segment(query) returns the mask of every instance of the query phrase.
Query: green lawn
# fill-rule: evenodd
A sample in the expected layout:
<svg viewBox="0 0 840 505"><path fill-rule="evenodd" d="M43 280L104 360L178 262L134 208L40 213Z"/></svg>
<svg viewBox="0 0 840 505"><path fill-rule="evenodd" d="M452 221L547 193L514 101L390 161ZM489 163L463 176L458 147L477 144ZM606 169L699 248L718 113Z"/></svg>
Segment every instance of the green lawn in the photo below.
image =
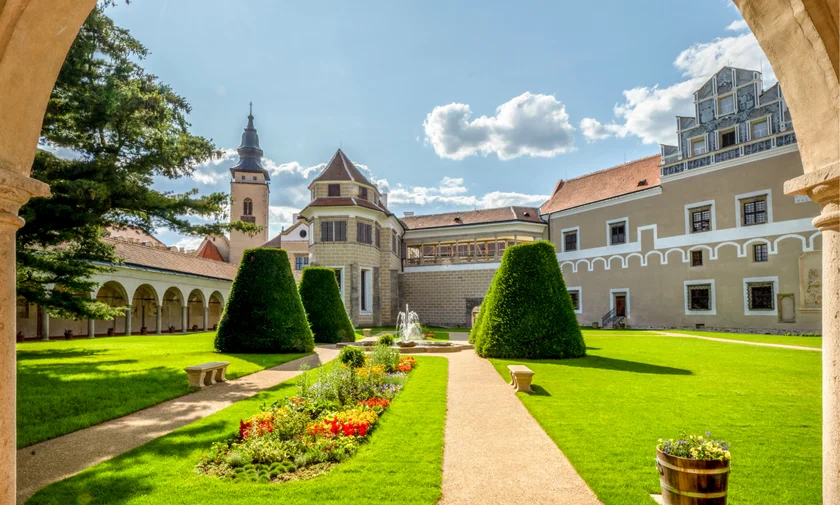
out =
<svg viewBox="0 0 840 505"><path fill-rule="evenodd" d="M237 430L239 420L257 411L260 405L295 393L294 381L287 382L113 459L91 468L75 476L42 489L26 503L33 504L141 504L145 505L198 504L252 505L256 503L281 503L289 505L316 504L435 504L440 498L448 362L445 358L417 357L419 365L403 390L377 424L377 428L355 456L323 475L310 480L271 484L223 481L196 474L194 468L202 453L212 442L224 440Z"/></svg>
<svg viewBox="0 0 840 505"><path fill-rule="evenodd" d="M557 361L492 360L500 374L507 379L506 364L525 363L535 371L533 395L519 394L523 402L605 505L627 505L654 504L647 495L659 492L658 476L653 463L657 439L676 437L681 428L700 433L707 430L731 443L733 455L729 505L792 504L819 504L821 500L821 440L820 353L722 343L696 339L651 336L642 332L608 332L584 331L588 349L586 358Z"/></svg>
<svg viewBox="0 0 840 505"><path fill-rule="evenodd" d="M671 332L725 339L738 340L753 342L769 343L789 345L794 345L806 347L818 348L822 348L822 338L817 336L784 336L774 335L752 334L728 333L721 332L668 330Z"/></svg>
<svg viewBox="0 0 840 505"><path fill-rule="evenodd" d="M184 367L214 361L230 361L226 377L235 378L299 358L307 354L222 354L214 352L214 332L184 335L142 336L85 339L17 344L17 417L18 421L17 444L19 448L71 432L145 408L190 392Z"/></svg>

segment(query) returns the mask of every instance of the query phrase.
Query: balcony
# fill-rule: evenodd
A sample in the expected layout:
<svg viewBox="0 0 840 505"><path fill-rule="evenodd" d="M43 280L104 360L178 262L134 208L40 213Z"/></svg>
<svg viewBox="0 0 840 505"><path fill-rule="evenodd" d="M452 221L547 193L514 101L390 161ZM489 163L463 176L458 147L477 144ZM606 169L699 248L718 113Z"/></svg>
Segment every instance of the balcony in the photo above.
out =
<svg viewBox="0 0 840 505"><path fill-rule="evenodd" d="M452 265L470 263L487 263L500 261L506 248L522 242L529 242L535 239L531 237L514 237L512 238L482 239L442 242L431 244L422 244L406 245L404 262L404 266Z"/></svg>
<svg viewBox="0 0 840 505"><path fill-rule="evenodd" d="M244 215L240 217L240 221L250 223L255 223L255 216L251 215Z"/></svg>

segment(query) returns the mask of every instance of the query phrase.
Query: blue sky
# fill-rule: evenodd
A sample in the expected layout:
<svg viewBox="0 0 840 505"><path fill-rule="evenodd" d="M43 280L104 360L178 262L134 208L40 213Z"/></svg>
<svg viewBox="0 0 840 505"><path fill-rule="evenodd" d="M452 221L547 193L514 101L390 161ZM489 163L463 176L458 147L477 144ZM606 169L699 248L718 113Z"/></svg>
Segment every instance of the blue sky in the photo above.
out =
<svg viewBox="0 0 840 505"><path fill-rule="evenodd" d="M228 174L251 101L268 169L272 171L270 236L274 236L308 200L306 185L339 146L390 193L391 208L400 215L405 210L428 213L517 203L539 205L559 178L570 178L659 152L658 142L673 142L674 114L692 114L691 92L724 64L765 70L765 86L775 81L772 71L732 3L722 0L625 2L437 2L305 2L194 0L140 0L109 9L109 14L152 51L143 65L192 103L192 132L211 138L228 155L224 159L198 167L193 179L157 182L164 189L180 190L196 187L202 192L228 191ZM159 235L166 243L196 244L163 230Z"/></svg>

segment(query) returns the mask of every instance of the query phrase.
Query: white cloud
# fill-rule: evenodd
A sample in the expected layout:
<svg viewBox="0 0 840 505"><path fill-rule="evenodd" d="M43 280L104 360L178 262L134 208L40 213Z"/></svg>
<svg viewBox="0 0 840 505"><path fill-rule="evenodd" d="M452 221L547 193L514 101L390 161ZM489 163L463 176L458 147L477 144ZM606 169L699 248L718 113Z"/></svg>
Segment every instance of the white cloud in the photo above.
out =
<svg viewBox="0 0 840 505"><path fill-rule="evenodd" d="M734 21L727 26L725 30L732 31L743 31L748 29L748 25L744 19Z"/></svg>
<svg viewBox="0 0 840 505"><path fill-rule="evenodd" d="M326 167L326 163L322 163L310 166L305 166L296 161L279 164L268 158L263 158L262 163L263 167L272 175L286 174L297 175L305 179L308 179L314 175L316 175Z"/></svg>
<svg viewBox="0 0 840 505"><path fill-rule="evenodd" d="M389 205L409 204L422 206L435 204L447 206L481 208L489 208L513 205L539 205L548 199L548 195L532 195L520 193L494 191L480 196L468 195L468 190L464 185L463 178L444 177L436 187L430 187L418 186L406 187L399 185L391 189L389 196Z"/></svg>
<svg viewBox="0 0 840 505"><path fill-rule="evenodd" d="M273 234L279 233L278 227L282 227L287 228L293 224L293 215L299 212L302 207L279 206L271 205L269 208L269 226L274 229Z"/></svg>
<svg viewBox="0 0 840 505"><path fill-rule="evenodd" d="M674 144L676 137L675 115L690 116L694 115L693 94L707 80L724 66L763 70L763 81L765 88L776 82L775 74L752 33L747 33L720 38L710 42L694 44L679 54L673 63L685 79L666 88L658 85L637 87L623 91L624 101L614 106L615 119L613 124L604 124L593 118L585 118L579 123L584 135L590 142L611 136L622 137L629 135L638 136L645 144L654 143Z"/></svg>
<svg viewBox="0 0 840 505"><path fill-rule="evenodd" d="M177 242L171 245L188 250L193 250L197 249L200 245L204 237L194 237L189 236L185 237L181 237Z"/></svg>
<svg viewBox="0 0 840 505"><path fill-rule="evenodd" d="M454 103L435 107L427 116L423 123L426 141L441 158L460 160L480 153L484 155L496 154L499 159L507 160L526 155L534 157L551 157L570 151L574 148L574 128L569 122L565 106L552 95L525 93L497 107L495 117L482 116L471 120L472 112L468 104Z"/></svg>

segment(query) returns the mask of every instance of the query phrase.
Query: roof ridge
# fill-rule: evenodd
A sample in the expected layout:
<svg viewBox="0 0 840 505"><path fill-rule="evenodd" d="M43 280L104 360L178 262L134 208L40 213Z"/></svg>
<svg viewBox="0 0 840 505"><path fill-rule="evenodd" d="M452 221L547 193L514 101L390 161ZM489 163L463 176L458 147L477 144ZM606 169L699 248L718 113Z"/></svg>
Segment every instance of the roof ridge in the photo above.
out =
<svg viewBox="0 0 840 505"><path fill-rule="evenodd" d="M583 179L593 175L595 175L612 170L653 158L661 157L661 154L657 153L646 157L640 158L606 168L602 169L569 179L563 181L566 183Z"/></svg>
<svg viewBox="0 0 840 505"><path fill-rule="evenodd" d="M205 258L199 256L170 250L170 247L178 247L176 246L152 247L146 246L140 243L134 243L126 241L109 238L103 238L103 240L134 246L148 250L153 250L167 253L181 257L188 257L197 260L211 262L216 265L220 264L233 265L228 262L222 262Z"/></svg>
<svg viewBox="0 0 840 505"><path fill-rule="evenodd" d="M345 171L350 178L351 181L358 182L353 176L353 175L350 171L348 166L347 165L347 159L346 155L340 147L337 151L337 154L340 153L340 158Z"/></svg>
<svg viewBox="0 0 840 505"><path fill-rule="evenodd" d="M467 212L477 212L497 210L509 208L513 208L515 206L509 205L508 206L492 207L493 208L476 209L461 211L455 211L445 212L430 214L422 214L410 216L405 216L400 219L407 219L425 217L438 216L450 214L457 214ZM539 209L537 207L520 206L524 208L535 209ZM514 210L514 218L516 216Z"/></svg>

